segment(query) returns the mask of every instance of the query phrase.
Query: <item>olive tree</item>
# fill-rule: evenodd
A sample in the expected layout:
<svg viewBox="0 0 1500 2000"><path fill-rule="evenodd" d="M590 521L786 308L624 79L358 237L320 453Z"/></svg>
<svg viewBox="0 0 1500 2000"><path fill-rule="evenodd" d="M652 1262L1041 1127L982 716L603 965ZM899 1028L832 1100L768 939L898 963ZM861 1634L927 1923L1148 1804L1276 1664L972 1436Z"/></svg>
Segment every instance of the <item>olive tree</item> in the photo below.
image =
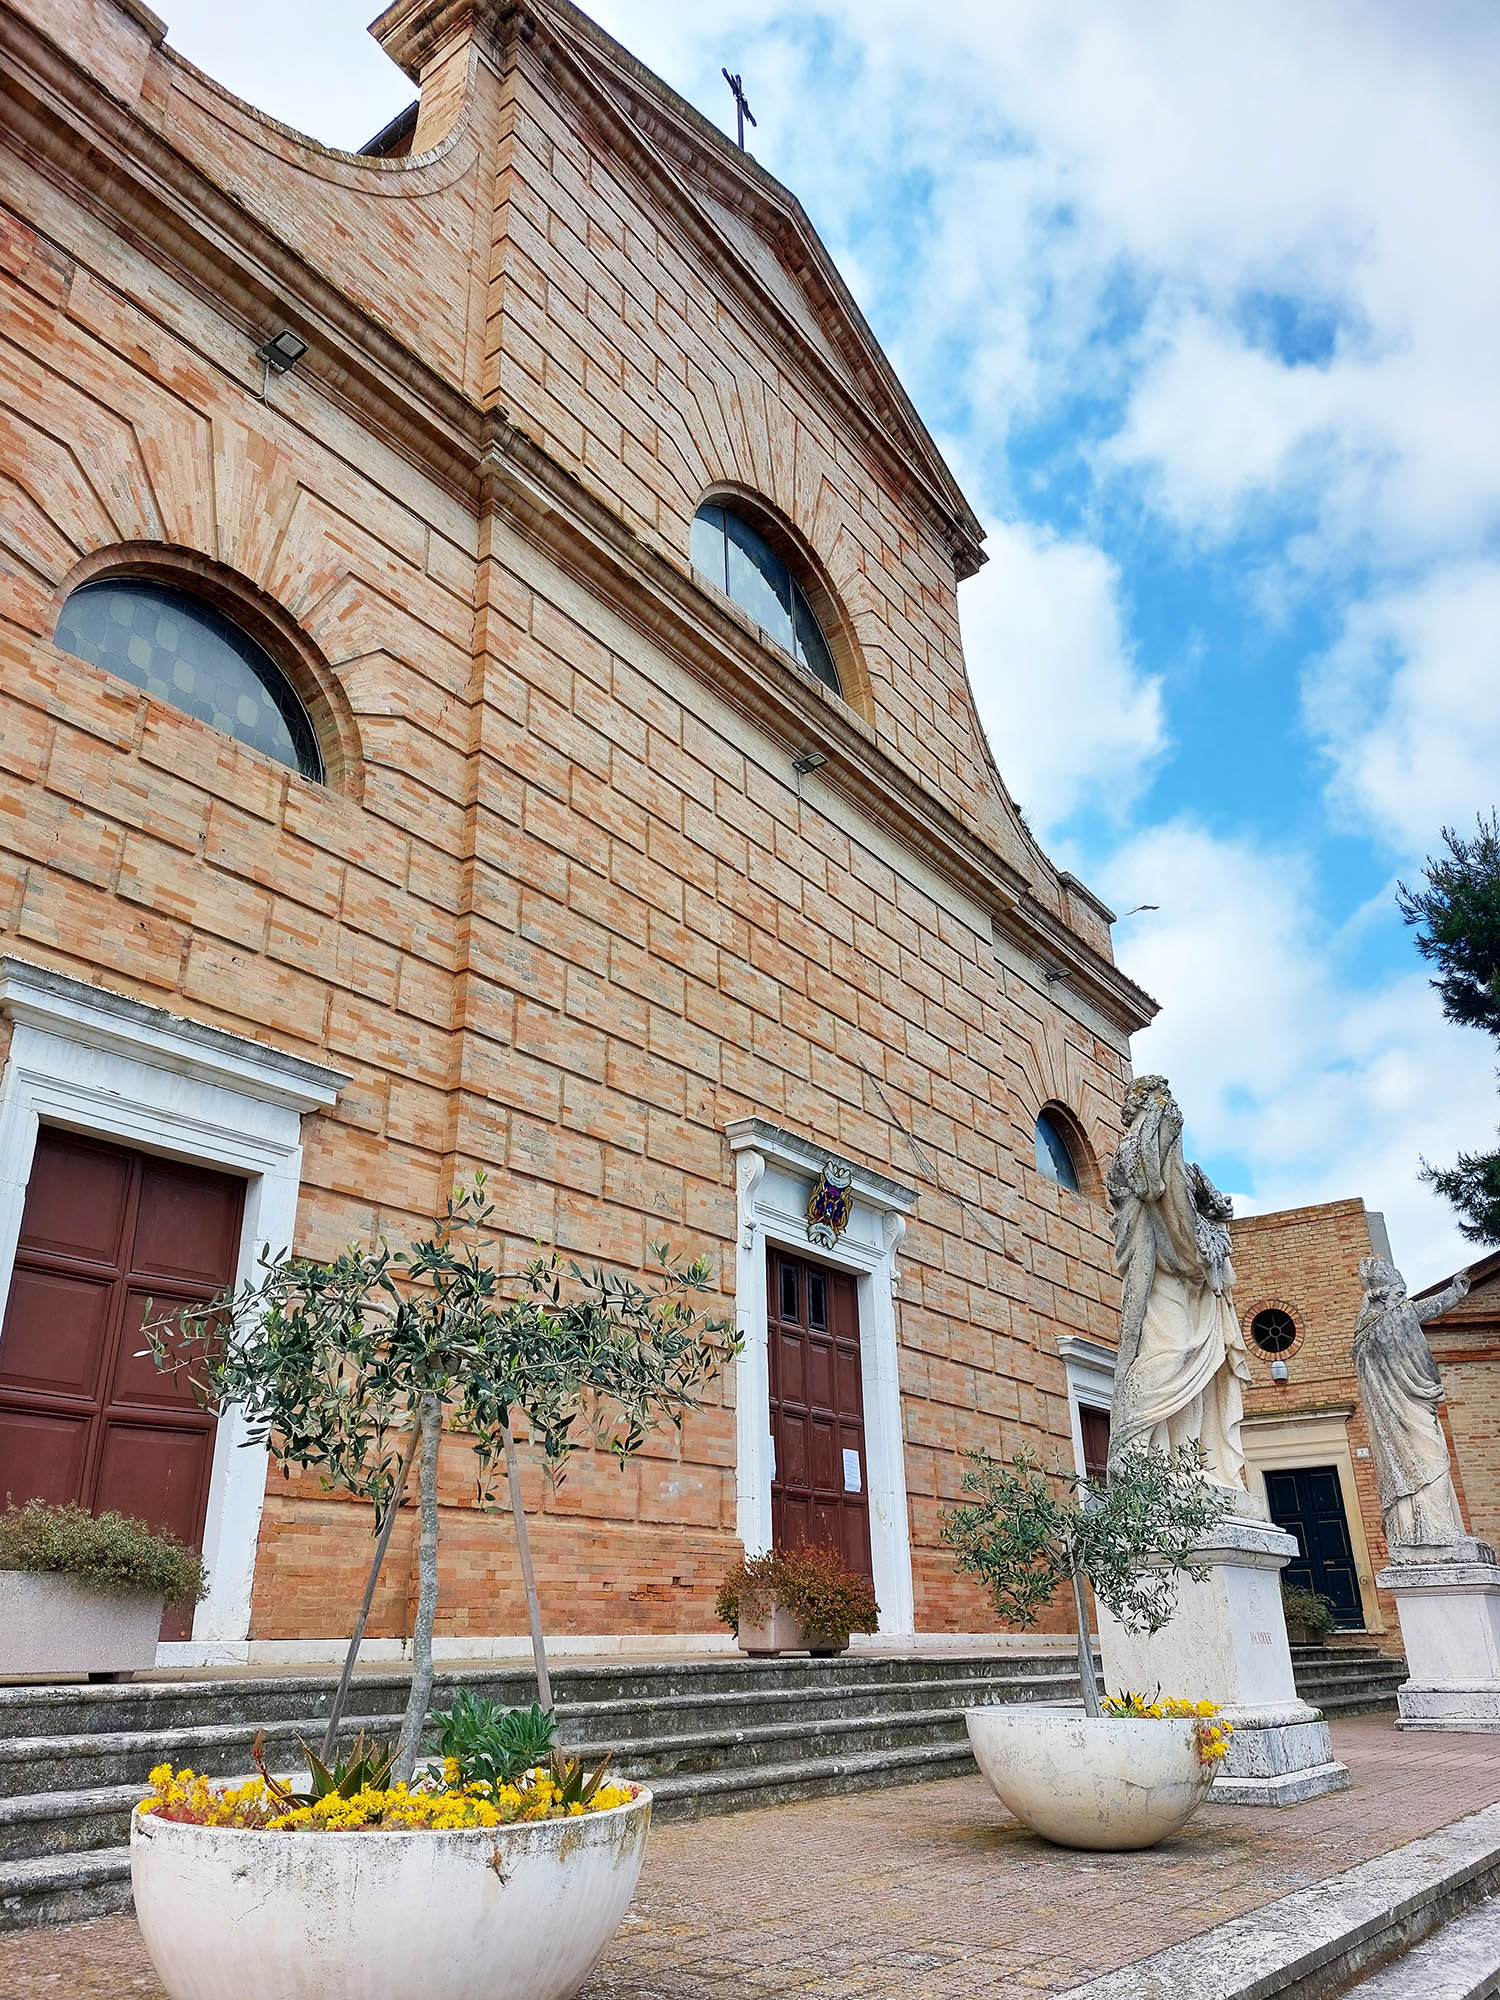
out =
<svg viewBox="0 0 1500 2000"><path fill-rule="evenodd" d="M1106 1481L1055 1468L1051 1475L1025 1450L1003 1463L982 1450L966 1454L960 1490L976 1497L943 1513L940 1533L955 1552L956 1567L986 1585L1002 1623L1029 1628L1065 1584L1073 1592L1078 1668L1086 1714L1097 1717L1102 1711L1091 1646L1084 1583L1129 1632L1156 1632L1171 1620L1183 1574L1201 1582L1207 1571L1194 1558L1203 1536L1226 1512L1228 1498L1204 1476L1198 1447L1188 1444L1171 1453L1137 1445L1120 1454Z"/></svg>
<svg viewBox="0 0 1500 2000"><path fill-rule="evenodd" d="M415 1461L419 1502L418 1602L413 1634L413 1678L395 1766L397 1779L411 1777L431 1696L433 1631L439 1591L438 1453L444 1426L466 1435L477 1460L476 1498L488 1507L500 1467L506 1471L543 1704L551 1707L538 1600L512 1434L519 1417L555 1480L573 1451L590 1438L623 1461L640 1448L649 1429L700 1407L700 1391L740 1346L731 1324L693 1303L711 1288L706 1259L684 1263L653 1243L648 1282L547 1257L532 1260L514 1297L497 1262L493 1207L482 1171L451 1195L429 1233L400 1250L352 1245L327 1261L264 1251L254 1276L208 1304L146 1322L146 1336L159 1366L187 1377L204 1408L240 1411L247 1441L265 1445L286 1477L300 1470L371 1505L376 1545L323 1745L330 1755L391 1532Z"/></svg>

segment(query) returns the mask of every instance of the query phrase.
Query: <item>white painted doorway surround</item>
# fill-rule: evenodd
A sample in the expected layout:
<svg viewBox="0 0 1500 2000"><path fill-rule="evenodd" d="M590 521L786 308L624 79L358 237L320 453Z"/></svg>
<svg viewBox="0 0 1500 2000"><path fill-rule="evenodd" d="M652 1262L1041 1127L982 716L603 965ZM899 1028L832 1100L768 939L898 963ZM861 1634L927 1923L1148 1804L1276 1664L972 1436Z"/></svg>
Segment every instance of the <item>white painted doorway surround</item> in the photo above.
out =
<svg viewBox="0 0 1500 2000"><path fill-rule="evenodd" d="M349 1075L8 955L0 958L0 1011L14 1024L0 1089L0 1319L9 1290L39 1127L42 1123L241 1176L246 1184L236 1283L251 1275L263 1244L278 1252L293 1241L301 1168L301 1117L307 1112L332 1106ZM232 1664L247 1659L253 1572L267 1473L267 1451L247 1445L237 1411L217 1425L204 1536L210 1590L195 1613L192 1640L159 1645L158 1665Z"/></svg>
<svg viewBox="0 0 1500 2000"><path fill-rule="evenodd" d="M724 1128L737 1166L736 1321L744 1346L737 1365L737 1530L748 1554L763 1554L771 1545L772 1438L770 1433L767 1248L774 1245L853 1274L857 1290L873 1581L880 1610L880 1634L907 1635L915 1630L899 1373L896 1307L897 1253L917 1197L914 1190L759 1118L731 1120ZM831 1251L808 1243L807 1206L813 1184L830 1159L851 1169L854 1206L848 1227Z"/></svg>

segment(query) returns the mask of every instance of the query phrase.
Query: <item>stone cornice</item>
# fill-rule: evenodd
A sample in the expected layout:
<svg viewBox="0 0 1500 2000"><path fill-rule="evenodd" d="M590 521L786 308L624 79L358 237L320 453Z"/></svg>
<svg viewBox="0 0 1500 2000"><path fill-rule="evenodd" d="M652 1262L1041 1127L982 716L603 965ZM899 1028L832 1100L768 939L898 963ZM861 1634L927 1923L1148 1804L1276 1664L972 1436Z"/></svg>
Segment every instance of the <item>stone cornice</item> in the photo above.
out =
<svg viewBox="0 0 1500 2000"><path fill-rule="evenodd" d="M997 928L1030 955L1046 957L1108 1019L1130 1032L1145 1026L1157 1011L1151 997L1047 910L1019 872L927 790L879 744L871 727L812 677L762 644L735 615L628 528L518 429L499 423L485 457L487 502L563 570L787 749L790 757L813 745L828 757L818 776L986 910Z"/></svg>

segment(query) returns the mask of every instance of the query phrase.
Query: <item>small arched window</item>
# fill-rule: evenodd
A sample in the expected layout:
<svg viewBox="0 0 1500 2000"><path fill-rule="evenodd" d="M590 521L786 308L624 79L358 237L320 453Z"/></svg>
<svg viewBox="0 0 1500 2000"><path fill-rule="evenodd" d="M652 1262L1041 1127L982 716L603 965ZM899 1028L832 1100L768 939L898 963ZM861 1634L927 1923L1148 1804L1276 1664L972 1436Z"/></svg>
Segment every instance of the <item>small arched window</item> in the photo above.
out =
<svg viewBox="0 0 1500 2000"><path fill-rule="evenodd" d="M709 504L699 510L692 527L691 554L693 567L749 614L772 641L797 660L835 693L843 692L828 644L805 594L782 559L756 531L728 508Z"/></svg>
<svg viewBox="0 0 1500 2000"><path fill-rule="evenodd" d="M289 680L265 650L230 618L203 599L153 579L123 575L86 583L70 594L57 624L56 646L122 678L317 782L324 780L323 763L311 721Z"/></svg>
<svg viewBox="0 0 1500 2000"><path fill-rule="evenodd" d="M1073 1153L1059 1122L1045 1111L1038 1116L1035 1129L1035 1152L1037 1168L1045 1177L1075 1193L1081 1193L1081 1181Z"/></svg>

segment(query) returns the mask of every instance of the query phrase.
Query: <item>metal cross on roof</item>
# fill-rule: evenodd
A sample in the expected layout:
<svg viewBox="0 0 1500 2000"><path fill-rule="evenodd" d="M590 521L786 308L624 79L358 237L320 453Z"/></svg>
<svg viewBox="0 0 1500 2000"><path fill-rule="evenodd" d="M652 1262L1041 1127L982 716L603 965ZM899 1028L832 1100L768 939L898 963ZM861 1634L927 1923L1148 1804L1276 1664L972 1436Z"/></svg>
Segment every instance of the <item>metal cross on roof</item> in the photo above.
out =
<svg viewBox="0 0 1500 2000"><path fill-rule="evenodd" d="M730 74L726 67L721 72L735 99L737 111L737 139L740 149L744 150L746 120L754 128L757 124L743 89L741 74Z"/></svg>

